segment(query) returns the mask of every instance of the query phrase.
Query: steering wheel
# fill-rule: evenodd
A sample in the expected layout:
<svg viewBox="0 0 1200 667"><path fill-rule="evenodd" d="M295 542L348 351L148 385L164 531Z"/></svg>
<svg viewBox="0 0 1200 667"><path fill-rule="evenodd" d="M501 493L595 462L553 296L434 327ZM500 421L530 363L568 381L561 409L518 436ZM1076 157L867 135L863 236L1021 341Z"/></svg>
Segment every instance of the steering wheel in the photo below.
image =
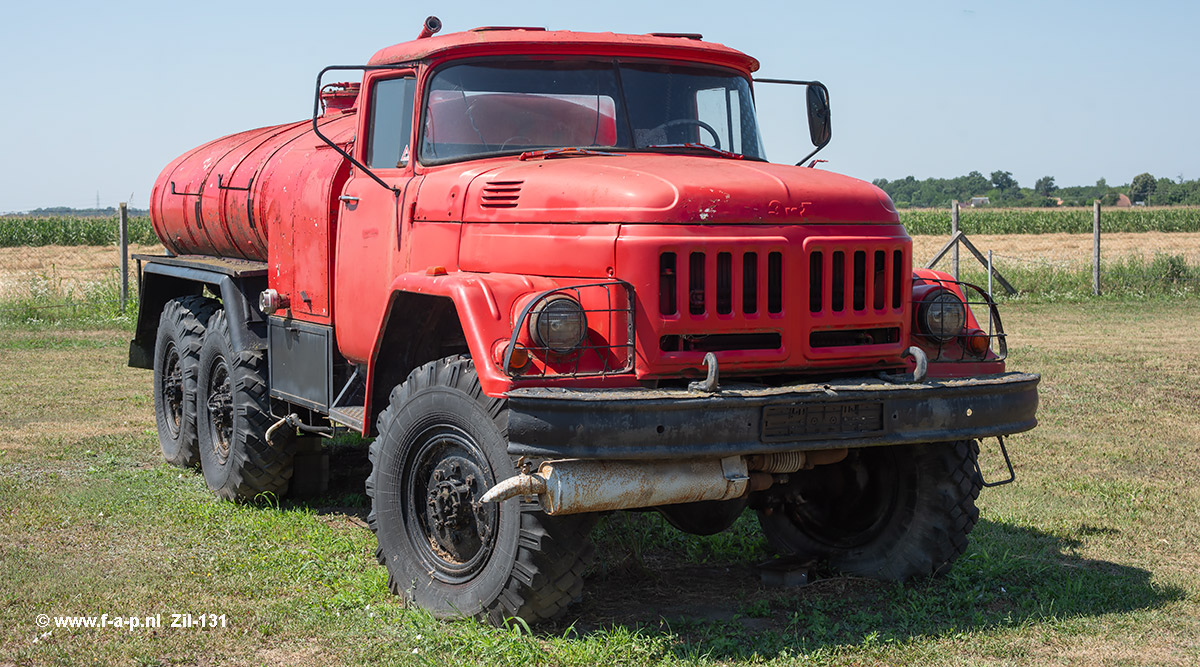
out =
<svg viewBox="0 0 1200 667"><path fill-rule="evenodd" d="M703 129L712 135L713 141L712 146L721 150L721 146L718 132L709 124L698 119L684 118L680 118L667 121L649 130L649 133L653 133L659 130L665 130L668 128L681 125L693 125Z"/></svg>

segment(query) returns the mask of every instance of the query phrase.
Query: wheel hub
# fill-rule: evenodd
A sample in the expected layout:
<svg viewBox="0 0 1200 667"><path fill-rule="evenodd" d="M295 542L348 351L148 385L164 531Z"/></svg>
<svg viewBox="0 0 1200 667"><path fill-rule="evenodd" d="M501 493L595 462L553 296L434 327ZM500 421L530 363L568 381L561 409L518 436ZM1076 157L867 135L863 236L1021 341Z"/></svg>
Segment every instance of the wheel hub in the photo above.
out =
<svg viewBox="0 0 1200 667"><path fill-rule="evenodd" d="M213 369L207 403L213 435L214 450L222 463L229 457L233 428L233 403L228 372L225 365L222 361Z"/></svg>
<svg viewBox="0 0 1200 667"><path fill-rule="evenodd" d="M172 436L178 436L182 420L183 388L182 370L177 349L173 345L167 350L161 390L162 398L165 406L168 425Z"/></svg>
<svg viewBox="0 0 1200 667"><path fill-rule="evenodd" d="M482 507L476 508L478 499L482 495L479 482L483 477L483 473L474 462L460 456L451 456L441 460L431 471L427 495L426 520L432 544L442 557L458 563L466 563L478 554L489 538L491 529Z"/></svg>

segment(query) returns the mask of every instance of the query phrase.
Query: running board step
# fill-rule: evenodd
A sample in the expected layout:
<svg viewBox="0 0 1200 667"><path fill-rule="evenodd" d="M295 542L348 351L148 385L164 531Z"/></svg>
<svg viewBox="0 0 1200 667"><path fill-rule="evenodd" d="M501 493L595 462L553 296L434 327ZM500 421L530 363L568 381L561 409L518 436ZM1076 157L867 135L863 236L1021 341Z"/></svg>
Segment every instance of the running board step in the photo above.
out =
<svg viewBox="0 0 1200 667"><path fill-rule="evenodd" d="M330 409L329 414L330 419L351 428L362 431L365 417L365 406L359 405L357 406L341 406Z"/></svg>

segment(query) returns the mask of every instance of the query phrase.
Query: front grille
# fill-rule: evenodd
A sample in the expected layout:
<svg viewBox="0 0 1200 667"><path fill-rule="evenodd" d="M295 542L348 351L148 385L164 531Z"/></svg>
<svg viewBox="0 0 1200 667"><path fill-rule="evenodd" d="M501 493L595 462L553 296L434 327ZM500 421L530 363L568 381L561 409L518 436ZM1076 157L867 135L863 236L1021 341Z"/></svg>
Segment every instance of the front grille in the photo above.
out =
<svg viewBox="0 0 1200 667"><path fill-rule="evenodd" d="M857 311L875 310L898 309L903 306L904 270L904 257L902 249L893 249L889 252L882 249L865 250L812 250L809 254L809 309L811 313Z"/></svg>
<svg viewBox="0 0 1200 667"><path fill-rule="evenodd" d="M778 314L783 310L783 259L780 251L768 251L764 268L759 251L731 252L715 252L693 251L688 253L664 252L659 255L659 313L665 316L674 316L685 310L689 315L700 316L708 314L730 315L737 311L748 316L758 314L765 301L767 313ZM735 276L740 277L740 290L735 284ZM709 276L714 277L710 285Z"/></svg>

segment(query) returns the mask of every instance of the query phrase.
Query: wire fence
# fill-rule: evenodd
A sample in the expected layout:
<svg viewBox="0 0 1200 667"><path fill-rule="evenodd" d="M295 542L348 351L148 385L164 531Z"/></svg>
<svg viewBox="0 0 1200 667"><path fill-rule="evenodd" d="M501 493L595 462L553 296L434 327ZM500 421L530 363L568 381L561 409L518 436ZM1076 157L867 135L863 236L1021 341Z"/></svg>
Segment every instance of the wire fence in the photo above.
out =
<svg viewBox="0 0 1200 667"><path fill-rule="evenodd" d="M1040 297L1103 295L1132 296L1200 294L1200 232L1155 230L1108 232L1104 230L1107 214L1097 207L1095 213L1099 220L1099 233L1068 233L1060 232L1021 234L1011 233L973 233L962 236L984 256L981 262L963 246L958 251L958 276L965 281L988 284L986 258L990 253L995 279L1004 278L1021 295ZM914 235L914 266L925 266L937 258L936 268L954 274L954 254L952 250L939 254L954 236L954 207L942 214L944 234ZM925 230L937 228L928 219L934 214L926 211Z"/></svg>
<svg viewBox="0 0 1200 667"><path fill-rule="evenodd" d="M19 322L50 322L71 319L124 319L121 295L121 250L118 216L92 218L11 216L0 218L0 324ZM1115 295L1200 294L1200 231L1143 231L1110 233L1100 230L1099 293ZM1094 235L1074 233L996 234L971 233L967 238L986 256L990 250L994 267L1020 294L1036 296L1087 295L1095 292ZM914 235L914 266L923 266L945 245L953 230L952 211L945 211L943 234ZM140 216L128 220L129 253L162 253L148 218ZM980 285L988 285L987 269L968 252L959 252L959 278ZM135 263L128 262L129 305L137 304ZM939 226L927 211L921 228L926 232ZM938 269L952 271L952 257L949 253L936 264Z"/></svg>
<svg viewBox="0 0 1200 667"><path fill-rule="evenodd" d="M0 324L54 322L66 320L119 320L136 302L137 279L134 265L121 259L140 252L161 253L162 247L154 236L148 220L135 218L128 221L127 235L137 241L123 247L120 241L120 215L92 218L12 216L0 218ZM122 300L122 264L127 266L129 291Z"/></svg>

